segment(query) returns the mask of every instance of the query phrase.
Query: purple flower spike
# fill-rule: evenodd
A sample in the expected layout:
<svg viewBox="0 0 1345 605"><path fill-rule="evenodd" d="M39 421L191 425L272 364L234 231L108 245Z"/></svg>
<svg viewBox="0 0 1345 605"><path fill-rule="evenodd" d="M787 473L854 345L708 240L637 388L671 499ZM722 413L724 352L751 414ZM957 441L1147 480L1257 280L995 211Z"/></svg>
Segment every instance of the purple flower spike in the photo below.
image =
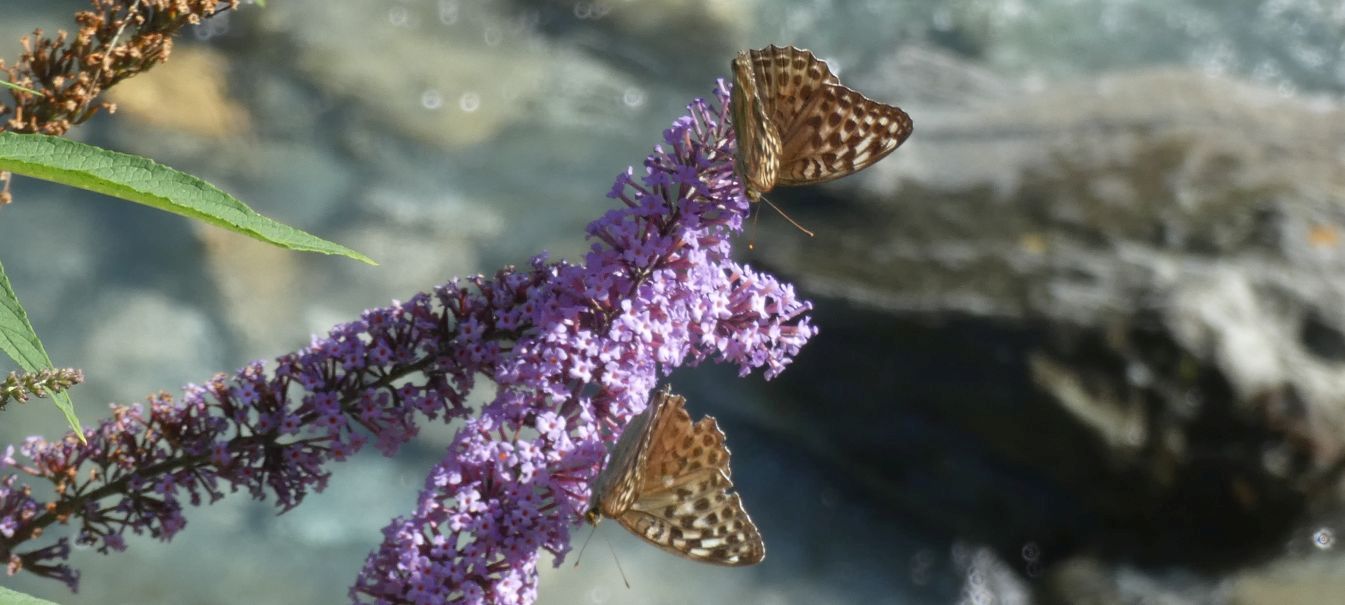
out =
<svg viewBox="0 0 1345 605"><path fill-rule="evenodd" d="M511 350L499 351L486 371L500 384L500 395L459 431L448 453L428 479L414 514L387 527L384 544L369 558L351 595L358 601L376 603L532 603L535 597L538 549L553 553L558 565L569 548L569 527L581 519L591 482L611 440L630 417L642 410L660 371L710 358L738 364L743 373L764 365L768 378L779 373L814 331L803 314L811 305L796 300L792 288L730 260L729 235L740 228L747 205L732 168L732 139L721 112L698 100L664 135L665 144L645 161L646 174L637 182L629 172L618 175L610 196L626 204L588 226L594 244L583 265L534 266L548 278L528 291L521 307L528 314ZM500 328L488 324L471 328L491 334ZM719 106L727 102L721 86Z"/></svg>
<svg viewBox="0 0 1345 605"><path fill-rule="evenodd" d="M806 315L812 305L795 297L792 287L730 260L730 238L741 226L748 204L731 165L735 142L726 121L727 89L719 83L716 107L697 99L646 161L642 175L630 170L618 176L609 196L623 204L587 227L592 246L581 265L536 258L526 270L506 268L492 276L456 280L336 327L301 351L278 358L269 373L260 361L187 390L180 402L163 393L148 400L148 406L114 407L112 417L86 433L87 446L70 434L58 443L32 438L19 449L24 461L0 458L0 465L51 483L57 497L39 503L12 473L0 481L0 549L13 573L23 569L77 586L77 573L64 564L70 550L64 538L47 548L22 550L52 523L79 523L78 542L105 552L123 550L126 531L169 539L186 526L182 503L201 504L242 489L287 511L327 483L330 462L343 460L369 441L389 456L416 434L419 420L464 420L445 456L427 478L415 511L385 527L383 544L369 556L349 595L355 603L532 603L536 598L538 556L545 549L558 566L569 549L569 528L583 517L590 484L621 427L642 408L661 373L709 359L737 364L743 374L764 366L767 378L777 375L815 332ZM497 383L497 397L472 418L463 402L478 374Z"/></svg>

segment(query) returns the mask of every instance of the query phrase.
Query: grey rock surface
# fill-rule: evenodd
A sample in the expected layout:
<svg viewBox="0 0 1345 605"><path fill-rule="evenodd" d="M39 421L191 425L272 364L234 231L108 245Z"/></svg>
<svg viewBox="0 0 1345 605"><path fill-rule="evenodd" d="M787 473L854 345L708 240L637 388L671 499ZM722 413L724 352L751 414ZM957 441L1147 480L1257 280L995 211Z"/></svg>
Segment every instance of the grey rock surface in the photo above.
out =
<svg viewBox="0 0 1345 605"><path fill-rule="evenodd" d="M1345 190L1345 110L1333 99L1300 99L1228 79L1170 69L1136 72L923 112L913 103L917 134L892 160L817 192L776 191L772 198L819 236L805 239L782 221L764 218L758 258L820 295L821 334L779 390L791 412L783 429L927 523L981 538L1009 555L1028 542L1042 545L1048 562L1080 551L1172 569L1229 570L1269 556L1315 515L1338 510L1345 371L1341 364L1345 330L1341 192ZM940 62L930 94L920 95L922 80L903 83L918 98L950 98L947 81L979 91L1005 89L944 57L921 57L918 63ZM1046 587L1042 599L1078 602ZM1156 576L1151 597L1172 587ZM1211 584L1192 603L1214 598Z"/></svg>

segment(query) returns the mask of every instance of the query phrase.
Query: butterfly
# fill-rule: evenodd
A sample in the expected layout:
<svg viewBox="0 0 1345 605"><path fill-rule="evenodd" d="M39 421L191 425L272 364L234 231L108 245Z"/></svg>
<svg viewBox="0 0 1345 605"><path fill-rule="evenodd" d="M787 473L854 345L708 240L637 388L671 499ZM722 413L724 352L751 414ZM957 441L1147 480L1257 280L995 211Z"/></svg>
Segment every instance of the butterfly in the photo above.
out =
<svg viewBox="0 0 1345 605"><path fill-rule="evenodd" d="M655 393L645 411L631 419L610 455L609 462L595 480L586 520L595 526L603 516L613 518L636 535L666 551L693 560L729 566L751 565L762 561L766 552L760 532L743 508L730 477L729 455L724 436L713 417L706 416L693 425L684 405L686 399L665 388Z"/></svg>
<svg viewBox="0 0 1345 605"><path fill-rule="evenodd" d="M896 149L913 133L912 119L900 108L875 101L841 84L826 64L807 50L770 45L764 49L740 52L731 64L733 79L731 95L731 118L738 145L735 167L748 198L754 202L775 186L815 184L843 177L868 167Z"/></svg>

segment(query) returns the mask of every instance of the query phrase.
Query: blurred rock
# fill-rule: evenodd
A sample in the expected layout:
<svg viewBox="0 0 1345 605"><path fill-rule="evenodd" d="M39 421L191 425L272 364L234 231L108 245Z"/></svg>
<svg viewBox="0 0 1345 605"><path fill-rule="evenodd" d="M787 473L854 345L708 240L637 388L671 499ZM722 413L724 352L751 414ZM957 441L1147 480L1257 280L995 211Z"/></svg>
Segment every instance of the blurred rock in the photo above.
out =
<svg viewBox="0 0 1345 605"><path fill-rule="evenodd" d="M240 335L245 356L266 358L305 344L295 338L304 332L325 333L332 325L354 319L363 308L386 305L392 298L405 299L416 292L425 291L455 275L466 274L479 264L476 253L478 240L496 237L502 227L499 217L487 210L471 208L460 200L441 194L420 194L382 189L369 193L357 217L348 217L349 227L330 236L374 258L377 267L338 257L301 254L209 226L200 226L196 232L204 244L211 278L221 295L218 305L236 335ZM353 283L361 284L358 292L347 292ZM303 327L296 335L295 324Z"/></svg>
<svg viewBox="0 0 1345 605"><path fill-rule="evenodd" d="M116 245L116 235L103 230L98 215L80 212L82 202L78 192L16 175L10 185L15 201L3 209L3 218L0 222L0 258L5 273L36 329L41 333L44 327L58 325L61 302L78 295L82 284L87 284L97 272L99 256L89 248ZM69 246L71 240L93 244L88 248Z"/></svg>
<svg viewBox="0 0 1345 605"><path fill-rule="evenodd" d="M109 100L116 103L119 116L159 128L203 137L218 138L244 135L251 127L251 120L245 108L229 97L227 81L230 63L219 51L204 46L178 45L168 61L141 75L119 84L109 91Z"/></svg>
<svg viewBox="0 0 1345 605"><path fill-rule="evenodd" d="M983 65L969 63L963 58L938 48L914 45L904 45L896 48L886 60L879 61L871 69L860 69L846 75L843 82L863 91L866 96L909 109L919 108L918 112L923 119L933 112L965 111L965 107L999 102L1021 93L1021 87L1016 81L1005 79Z"/></svg>
<svg viewBox="0 0 1345 605"><path fill-rule="evenodd" d="M955 544L952 549L952 563L963 572L965 579L961 594L955 605L1028 605L1033 602L1031 592L1024 581L1016 572L1014 567L1002 561L994 551L986 548L975 548L960 544Z"/></svg>
<svg viewBox="0 0 1345 605"><path fill-rule="evenodd" d="M476 251L482 242L498 237L506 227L501 217L490 209L476 206L465 199L441 192L397 190L387 183L387 188L372 190L365 198L359 224L339 236L375 258L380 266L372 267L360 264L347 264L337 268L332 282L323 287L344 288L346 283L360 283L370 295L358 297L368 306L386 305L391 298L404 299L419 291L427 291L455 276L469 274L480 265Z"/></svg>
<svg viewBox="0 0 1345 605"><path fill-rule="evenodd" d="M1087 557L1080 557L1061 563L1042 581L1044 585L1042 603L1052 605L1111 605L1129 603L1143 603L1147 605L1201 605L1211 603L1230 603L1228 590L1214 585L1211 580L1183 571L1143 570L1127 565L1117 565Z"/></svg>
<svg viewBox="0 0 1345 605"><path fill-rule="evenodd" d="M1345 562L1338 552L1332 552L1334 546L1324 545L1322 550L1303 557L1292 557L1238 573L1230 582L1228 603L1235 605L1255 605L1269 603L1280 605L1315 605L1345 593L1345 578L1341 572Z"/></svg>
<svg viewBox="0 0 1345 605"><path fill-rule="evenodd" d="M73 11L86 8L87 4L46 0L8 0L4 7L8 13L12 10L17 18L0 19L0 57L4 58L7 65L13 65L23 50L18 40L24 36L31 36L34 30L40 28L45 32L70 31L76 29L77 25L72 17Z"/></svg>
<svg viewBox="0 0 1345 605"><path fill-rule="evenodd" d="M194 231L203 244L207 272L219 295L216 305L245 356L270 357L295 345L293 332L278 327L293 324L306 299L303 295L312 291L308 272L304 271L300 253L209 225L195 224Z"/></svg>
<svg viewBox="0 0 1345 605"><path fill-rule="evenodd" d="M129 401L139 401L143 396L163 390L175 391L185 382L202 382L209 378L210 369L222 369L223 354L220 335L211 321L190 307L158 293L129 290L106 292L93 302L89 312L100 319L87 335L82 358L103 360L100 364L84 368L90 383L116 384L119 390L140 394Z"/></svg>
<svg viewBox="0 0 1345 605"><path fill-rule="evenodd" d="M789 433L837 460L840 467L905 510L1011 553L1028 540L1042 545L1046 567L1086 545L1108 556L1201 569L1224 569L1280 551L1286 535L1308 509L1339 509L1337 481L1345 458L1345 254L1339 235L1345 224L1337 193L1345 190L1345 110L1332 101L1292 98L1248 84L1177 70L1135 72L986 99L985 90L999 88L978 72L940 74L931 69L930 81L907 82L916 131L906 146L865 173L816 189L776 190L771 197L819 237L803 238L783 221L763 219L760 258L819 297L820 335L781 387L799 402ZM947 82L972 88L981 101L922 110L922 102L955 97ZM943 69L955 70L958 62L938 57Z"/></svg>
<svg viewBox="0 0 1345 605"><path fill-rule="evenodd" d="M1124 603L1142 603L1158 605L1201 605L1212 603L1235 605L1314 605L1329 602L1345 588L1340 571L1343 561L1330 544L1290 553L1279 560L1253 565L1235 572L1228 577L1212 577L1179 570L1144 569L1124 564L1119 565L1086 555L1072 558L1057 565L1037 582L1039 602L1045 605L1108 605ZM1307 542L1296 537L1293 542Z"/></svg>
<svg viewBox="0 0 1345 605"><path fill-rule="evenodd" d="M254 16L257 26L278 35L275 41L289 46L308 81L343 102L377 110L369 113L381 126L422 142L449 148L471 147L495 135L525 110L526 105L539 94L544 80L544 56L531 41L528 22L497 13L492 7L473 5L469 12L445 12L436 2L361 2L339 10L326 10L325 3L311 1L280 4ZM360 36L361 44L349 44L350 36Z"/></svg>
<svg viewBox="0 0 1345 605"><path fill-rule="evenodd" d="M537 15L540 29L550 35L585 49L609 63L622 66L651 80L671 79L693 86L704 86L707 70L711 66L726 70L728 61L743 44L754 21L754 7L749 3L718 0L648 0L637 2L618 0L515 0L513 5Z"/></svg>
<svg viewBox="0 0 1345 605"><path fill-rule="evenodd" d="M106 135L113 140L108 146L118 151L141 155L203 179L270 217L308 231L341 209L348 188L358 173L341 164L342 158L335 150L312 143L319 108L315 102L296 91L295 86L254 65L231 63L234 58L206 46L179 43L168 62L111 90L120 106L116 116L107 120ZM227 75L242 72L237 99L227 88ZM241 107L260 103L265 107L255 118Z"/></svg>
<svg viewBox="0 0 1345 605"><path fill-rule="evenodd" d="M342 11L322 10L322 3L300 2L277 7L261 18L269 28L282 28L300 18L314 22L292 33L299 63L312 83L335 97L377 110L372 113L381 126L418 141L446 149L470 149L543 110L551 119L579 116L603 116L622 104L623 92L632 87L628 79L573 51L553 46L536 32L539 15L533 10L505 11L500 5L478 2L378 2L360 3ZM360 45L347 45L345 37L332 32L358 32L366 41ZM367 52L367 45L378 46L379 53ZM567 104L577 108L567 114L562 110Z"/></svg>

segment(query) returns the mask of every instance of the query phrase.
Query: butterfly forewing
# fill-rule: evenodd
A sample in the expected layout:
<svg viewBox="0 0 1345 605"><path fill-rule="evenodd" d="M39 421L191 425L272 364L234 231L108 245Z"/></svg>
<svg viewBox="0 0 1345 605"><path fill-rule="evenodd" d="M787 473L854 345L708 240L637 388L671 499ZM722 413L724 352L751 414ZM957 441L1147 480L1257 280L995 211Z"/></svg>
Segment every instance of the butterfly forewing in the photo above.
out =
<svg viewBox="0 0 1345 605"><path fill-rule="evenodd" d="M826 64L804 49L772 46L739 54L733 63L734 81L730 108L739 149L734 165L749 198L754 201L777 184L796 185L820 183L848 175L871 165L897 148L909 137L913 129L911 118L897 107L874 101L841 84Z"/></svg>
<svg viewBox="0 0 1345 605"><path fill-rule="evenodd" d="M773 189L779 165L780 140L777 128L769 118L758 89L751 57L747 52L738 53L732 65L734 83L731 93L731 113L733 125L737 134L738 148L735 158L735 171L744 179L747 196L755 201L759 192Z"/></svg>
<svg viewBox="0 0 1345 605"><path fill-rule="evenodd" d="M712 417L705 417L693 426L684 407L679 405L667 416L669 422L675 424L657 434L651 444L642 489L648 491L675 486L681 479L703 469L721 469L727 477L729 471L727 460L728 453L725 443L725 436Z"/></svg>
<svg viewBox="0 0 1345 605"><path fill-rule="evenodd" d="M758 89L766 114L778 129L785 129L793 117L799 115L807 101L818 88L825 85L840 85L840 81L830 70L828 65L816 57L809 51L792 47L779 47L772 45L762 49L749 51Z"/></svg>
<svg viewBox="0 0 1345 605"><path fill-rule="evenodd" d="M613 452L611 461L595 485L594 506L649 542L665 550L691 559L724 565L748 565L761 561L766 551L759 532L746 513L733 487L724 435L713 418L707 417L693 425L684 407L684 399L665 390L655 395L643 425L633 421ZM602 477L627 477L633 486L628 499L624 497L625 481L603 482ZM634 454L619 457L622 443L633 443ZM627 439L633 429L642 429L645 434ZM632 469L613 469L620 462L632 465Z"/></svg>

